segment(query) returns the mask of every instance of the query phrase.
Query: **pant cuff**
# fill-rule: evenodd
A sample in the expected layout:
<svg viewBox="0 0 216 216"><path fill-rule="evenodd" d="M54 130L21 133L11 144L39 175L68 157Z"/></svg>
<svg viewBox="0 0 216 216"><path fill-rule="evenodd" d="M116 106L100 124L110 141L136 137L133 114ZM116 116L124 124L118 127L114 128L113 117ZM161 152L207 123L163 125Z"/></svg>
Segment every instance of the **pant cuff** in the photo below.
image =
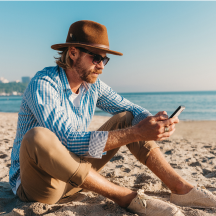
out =
<svg viewBox="0 0 216 216"><path fill-rule="evenodd" d="M68 183L72 185L74 187L80 187L78 186L82 185L90 171L92 164L82 159L80 159L80 164L78 168L74 174L69 178Z"/></svg>
<svg viewBox="0 0 216 216"><path fill-rule="evenodd" d="M147 142L145 142L147 143L143 146L148 150L145 156L145 160L144 163L146 166L146 162L152 150L156 148L160 148L159 147L156 143L157 142L151 141Z"/></svg>

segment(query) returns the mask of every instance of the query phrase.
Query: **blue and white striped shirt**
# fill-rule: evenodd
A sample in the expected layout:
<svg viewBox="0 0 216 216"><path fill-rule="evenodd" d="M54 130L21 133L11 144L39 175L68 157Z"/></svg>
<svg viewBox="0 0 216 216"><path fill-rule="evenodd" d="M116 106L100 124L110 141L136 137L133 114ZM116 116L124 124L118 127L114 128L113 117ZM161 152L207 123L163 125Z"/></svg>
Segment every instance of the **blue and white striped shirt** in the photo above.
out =
<svg viewBox="0 0 216 216"><path fill-rule="evenodd" d="M19 177L20 171L19 154L21 141L26 132L35 127L44 127L54 132L63 145L69 150L77 155L82 156L98 158L102 157L108 136L108 131L86 131L91 121L95 111L96 106L101 109L113 115L125 111L130 111L134 117L133 125L137 123L151 114L145 109L132 103L118 94L98 78L94 84L90 84L83 82L79 89L79 93L81 94L80 103L78 107L74 105L71 99L72 93L65 71L58 66L54 67L48 67L36 73L36 74L31 80L23 95L20 110L18 116L17 131L11 155L11 165L9 175L9 181L14 193L16 193L17 186L16 184Z"/></svg>

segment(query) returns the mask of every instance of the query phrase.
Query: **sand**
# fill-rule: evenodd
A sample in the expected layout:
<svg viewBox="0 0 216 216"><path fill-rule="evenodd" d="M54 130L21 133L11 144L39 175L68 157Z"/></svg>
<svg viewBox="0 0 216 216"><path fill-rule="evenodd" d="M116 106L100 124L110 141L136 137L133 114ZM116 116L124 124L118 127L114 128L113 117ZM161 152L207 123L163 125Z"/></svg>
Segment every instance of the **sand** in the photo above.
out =
<svg viewBox="0 0 216 216"><path fill-rule="evenodd" d="M86 215L93 216L102 215L106 216L127 215L136 215L126 211L110 200L102 196L92 192L84 192L78 193L73 196L63 200L59 203L54 205L49 205L36 202L29 203L21 202L18 198L13 195L9 185L9 179L10 155L16 131L17 113L0 113L0 214L9 216L36 215L55 216L53 215L61 216L65 215L72 216L79 215L83 216ZM181 121L176 127L176 132L169 139L158 142L161 150L172 167L188 181L195 185L199 184L204 186L214 194L216 195L216 121ZM101 174L114 183L135 190L143 188L148 195L154 196L165 201L169 201L170 191L148 168L138 162L131 154L126 147L122 147L120 150L101 172ZM216 215L216 209L199 209L184 207L180 207L186 216L211 215ZM90 126L89 130L95 130L106 121L109 117L95 116Z"/></svg>

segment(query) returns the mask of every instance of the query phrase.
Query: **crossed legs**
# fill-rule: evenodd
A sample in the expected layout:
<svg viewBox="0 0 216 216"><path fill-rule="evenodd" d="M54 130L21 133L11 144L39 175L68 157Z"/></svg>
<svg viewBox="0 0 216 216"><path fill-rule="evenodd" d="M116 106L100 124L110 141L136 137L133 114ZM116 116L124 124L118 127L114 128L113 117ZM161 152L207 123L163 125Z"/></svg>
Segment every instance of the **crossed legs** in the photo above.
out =
<svg viewBox="0 0 216 216"><path fill-rule="evenodd" d="M76 192L81 188L90 190L100 194L114 201L122 207L127 207L130 203L132 199L136 196L136 192L126 188L118 186L110 182L98 174L98 171L114 156L118 149L111 150L101 159L88 159L88 161L81 159L66 149L60 142L54 134L47 129L41 128L36 128L27 133L22 143L20 152L21 180L21 185L17 192L18 196L24 201L37 201L52 204L58 201L64 194L68 193L72 194ZM177 174L167 162L154 142L151 144L143 142L138 144L134 143L127 146L131 152L166 184L173 193L184 194L190 191L193 187ZM102 126L99 130L113 130L130 126L132 119L131 114L127 113L123 113L113 117L113 118Z"/></svg>

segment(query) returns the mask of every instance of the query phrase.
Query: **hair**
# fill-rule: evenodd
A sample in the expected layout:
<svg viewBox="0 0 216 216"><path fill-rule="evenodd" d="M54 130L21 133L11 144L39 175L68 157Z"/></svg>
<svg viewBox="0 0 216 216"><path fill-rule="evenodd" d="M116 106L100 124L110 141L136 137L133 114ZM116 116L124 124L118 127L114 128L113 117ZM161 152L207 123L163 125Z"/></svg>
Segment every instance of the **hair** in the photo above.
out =
<svg viewBox="0 0 216 216"><path fill-rule="evenodd" d="M73 64L73 60L70 57L68 53L70 48L71 47L67 47L62 50L63 51L58 52L59 56L60 57L54 57L56 60L56 64L60 67L66 70L67 69L71 69Z"/></svg>

